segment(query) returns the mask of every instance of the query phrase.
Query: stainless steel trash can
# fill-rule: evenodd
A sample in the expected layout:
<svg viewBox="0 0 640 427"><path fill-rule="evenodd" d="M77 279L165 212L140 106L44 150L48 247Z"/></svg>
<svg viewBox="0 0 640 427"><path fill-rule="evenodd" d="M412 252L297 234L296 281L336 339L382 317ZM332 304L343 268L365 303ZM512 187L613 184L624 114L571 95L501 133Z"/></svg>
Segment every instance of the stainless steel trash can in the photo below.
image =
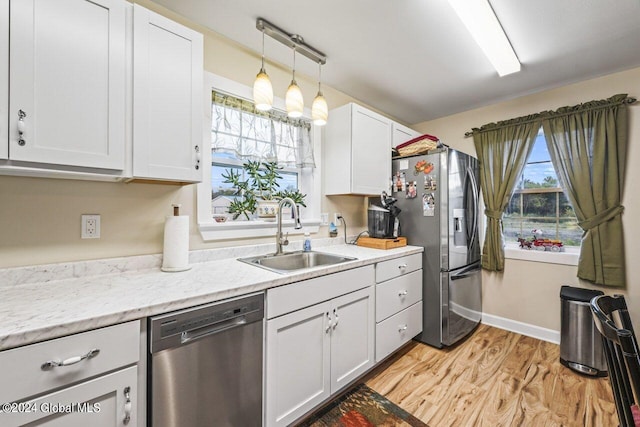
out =
<svg viewBox="0 0 640 427"><path fill-rule="evenodd" d="M561 301L561 326L560 349L560 362L569 368L582 374L601 377L607 375L606 361L603 350L601 337L594 324L590 307L590 300L596 296L604 294L600 291L578 288L565 285L561 287L560 295Z"/></svg>

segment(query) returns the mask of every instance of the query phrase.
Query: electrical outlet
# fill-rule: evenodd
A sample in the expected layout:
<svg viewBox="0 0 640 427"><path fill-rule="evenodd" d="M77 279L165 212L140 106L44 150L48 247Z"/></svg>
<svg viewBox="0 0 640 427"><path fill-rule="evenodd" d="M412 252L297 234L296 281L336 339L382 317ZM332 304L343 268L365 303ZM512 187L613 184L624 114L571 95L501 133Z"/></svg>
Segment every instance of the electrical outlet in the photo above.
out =
<svg viewBox="0 0 640 427"><path fill-rule="evenodd" d="M342 214L340 213L335 213L334 216L334 224L337 226L341 225L342 223L341 219L338 219L342 217Z"/></svg>
<svg viewBox="0 0 640 427"><path fill-rule="evenodd" d="M84 239L96 238L100 238L100 215L96 214L83 214L81 217L82 219L81 238Z"/></svg>

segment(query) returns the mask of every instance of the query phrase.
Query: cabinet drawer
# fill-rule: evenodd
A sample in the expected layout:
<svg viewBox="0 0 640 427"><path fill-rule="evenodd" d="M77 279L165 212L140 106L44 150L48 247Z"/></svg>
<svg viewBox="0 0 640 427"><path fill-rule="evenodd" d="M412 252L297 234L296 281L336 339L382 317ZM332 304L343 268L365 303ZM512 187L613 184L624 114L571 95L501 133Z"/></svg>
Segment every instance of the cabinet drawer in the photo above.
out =
<svg viewBox="0 0 640 427"><path fill-rule="evenodd" d="M139 320L112 326L0 352L0 384L10 384L10 387L0 387L0 402L11 402L86 379L124 366L137 363L139 359L140 337L140 329ZM43 369L42 365L49 361L68 361L72 358L85 355L95 348L100 352L93 357L84 359L74 364Z"/></svg>
<svg viewBox="0 0 640 427"><path fill-rule="evenodd" d="M422 253L418 253L399 258L381 262L376 265L376 282L378 283L407 274L418 269L422 268Z"/></svg>
<svg viewBox="0 0 640 427"><path fill-rule="evenodd" d="M410 307L383 321L376 325L376 362L380 361L392 353L410 340L422 331L422 302L418 302Z"/></svg>
<svg viewBox="0 0 640 427"><path fill-rule="evenodd" d="M315 278L267 290L267 318L270 319L294 311L355 291L374 284L374 266L367 266Z"/></svg>
<svg viewBox="0 0 640 427"><path fill-rule="evenodd" d="M376 285L376 322L379 322L389 317L422 300L422 268L402 276L392 279Z"/></svg>

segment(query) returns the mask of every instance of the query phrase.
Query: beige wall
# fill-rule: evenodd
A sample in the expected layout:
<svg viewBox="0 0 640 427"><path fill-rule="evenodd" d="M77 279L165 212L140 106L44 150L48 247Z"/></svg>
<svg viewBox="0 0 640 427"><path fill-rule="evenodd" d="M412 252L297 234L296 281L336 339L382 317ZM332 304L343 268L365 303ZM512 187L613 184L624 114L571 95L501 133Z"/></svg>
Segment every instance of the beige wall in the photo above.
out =
<svg viewBox="0 0 640 427"><path fill-rule="evenodd" d="M190 249L248 244L258 242L271 242L273 239L262 239L206 243L201 238L196 226L196 185L181 187L164 184L112 183L0 176L0 267L18 266L123 256L161 253L164 217L171 214L171 203L182 203L182 213L191 216ZM204 63L206 70L241 83L251 86L259 68L259 54L202 27L192 24L181 17L147 0L141 0L139 4L204 33L205 58ZM363 197L334 196L322 198L321 212L341 212L347 221L349 235L361 231L366 225ZM80 239L80 216L84 213L101 214L101 239ZM267 62L267 69L272 80L275 93L284 95L291 78L290 69L280 64ZM296 77L309 107L317 89L317 80L298 73ZM323 84L323 91L331 109L356 100ZM328 237L327 227L322 227L318 236Z"/></svg>
<svg viewBox="0 0 640 427"><path fill-rule="evenodd" d="M587 283L576 278L576 267L506 259L504 274L485 272L483 276L483 312L493 315L555 330L560 330L560 310L559 291L562 284L590 287ZM479 127L485 124L597 99L603 99L618 93L628 93L632 96L639 96L640 78L640 68L630 70L550 90L435 120L414 125L415 130L436 135L446 144L466 152L475 153L472 138L464 138L464 133L475 127ZM625 209L624 215L625 239L628 284L625 290L597 287L607 293L621 293L628 296L632 315L636 324L640 324L640 265L636 259L640 251L640 224L635 219L640 217L640 198L634 196L640 176L640 105L629 106L630 128L626 185L623 202Z"/></svg>

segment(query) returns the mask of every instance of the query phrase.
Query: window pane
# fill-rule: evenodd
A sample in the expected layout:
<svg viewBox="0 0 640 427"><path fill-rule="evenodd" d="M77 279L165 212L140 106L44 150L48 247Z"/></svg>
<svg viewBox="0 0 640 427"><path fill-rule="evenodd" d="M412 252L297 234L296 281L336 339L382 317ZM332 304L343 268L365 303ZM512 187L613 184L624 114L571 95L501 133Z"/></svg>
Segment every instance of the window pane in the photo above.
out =
<svg viewBox="0 0 640 427"><path fill-rule="evenodd" d="M517 186L518 189L535 188L550 188L559 186L557 176L553 167L547 147L542 129L538 134L531 153L526 164Z"/></svg>
<svg viewBox="0 0 640 427"><path fill-rule="evenodd" d="M583 232L577 224L574 210L559 185L558 179L552 165L542 130L540 130L518 183L517 188L509 202L503 220L503 231L506 242L516 243L518 237L533 238L532 229L543 230L542 238L555 239L561 240L565 246L579 246Z"/></svg>
<svg viewBox="0 0 640 427"><path fill-rule="evenodd" d="M231 168L235 172L240 174L244 173L242 169L228 165L219 165L213 164L211 171L211 189L212 187L211 206L212 214L223 214L228 213L228 207L230 202L236 197L235 195L236 189L230 184L224 183L223 173L226 175Z"/></svg>

